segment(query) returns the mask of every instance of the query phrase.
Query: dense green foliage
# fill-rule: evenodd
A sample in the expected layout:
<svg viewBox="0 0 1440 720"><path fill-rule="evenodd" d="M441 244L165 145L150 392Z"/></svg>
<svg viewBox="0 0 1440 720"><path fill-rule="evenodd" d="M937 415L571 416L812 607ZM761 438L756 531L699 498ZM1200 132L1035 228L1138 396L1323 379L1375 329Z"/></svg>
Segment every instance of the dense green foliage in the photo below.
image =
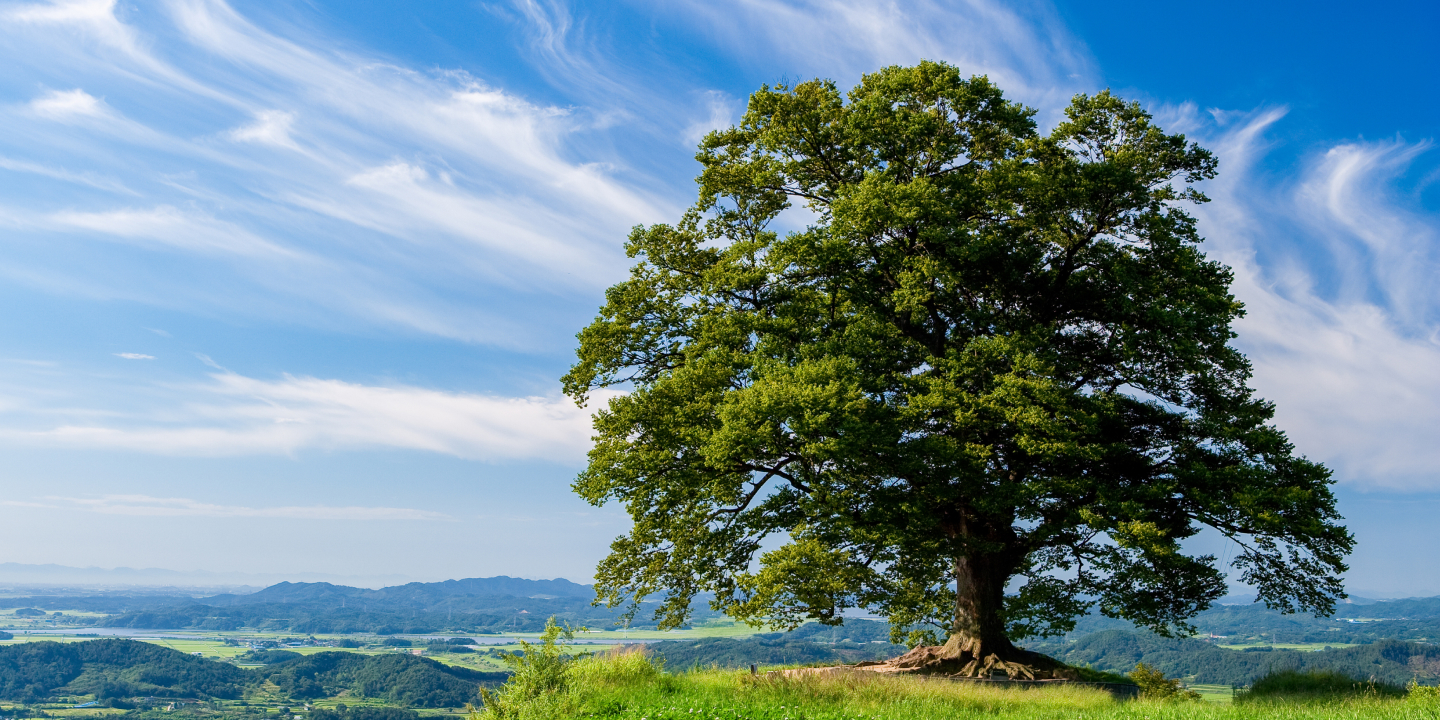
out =
<svg viewBox="0 0 1440 720"><path fill-rule="evenodd" d="M243 663L274 664L302 658L303 654L285 650L270 649L268 650L253 650L236 657L237 661Z"/></svg>
<svg viewBox="0 0 1440 720"><path fill-rule="evenodd" d="M462 645L445 642L433 642L425 645L425 652L430 653L443 653L460 654L473 652L472 648L466 645Z"/></svg>
<svg viewBox="0 0 1440 720"><path fill-rule="evenodd" d="M1198 693L1184 687L1178 678L1167 678L1164 673L1142 662L1137 664L1134 670L1129 674L1129 678L1140 688L1140 697L1145 699L1166 701L1173 700L1196 701L1202 699Z"/></svg>
<svg viewBox="0 0 1440 720"><path fill-rule="evenodd" d="M103 698L148 695L175 697L205 697L238 698L252 675L232 665L211 661L152 644L129 640L103 639L76 643L40 642L22 643L0 647L0 698L30 702L57 694L96 695Z"/></svg>
<svg viewBox="0 0 1440 720"><path fill-rule="evenodd" d="M311 699L335 696L346 690L358 697L377 698L393 704L410 707L462 707L477 700L477 689L480 682L497 682L505 678L502 673L486 673L445 665L426 658L405 654L370 656L338 651L318 653L265 668L265 677L278 686L283 694L294 699Z"/></svg>
<svg viewBox="0 0 1440 720"><path fill-rule="evenodd" d="M325 652L306 656L286 651L262 651L241 657L270 664L250 671L230 664L194 656L154 644L127 640L104 639L76 643L34 642L0 646L0 699L27 702L60 695L93 695L100 699L146 696L237 699L267 681L275 684L283 695L300 701L348 693L355 697L378 699L390 704L411 707L461 707L476 700L479 685L501 683L508 674L477 672L406 654L372 656L345 652Z"/></svg>
<svg viewBox="0 0 1440 720"><path fill-rule="evenodd" d="M561 628L552 617L547 620L545 629L538 644L521 641L521 652L504 654L504 659L515 671L499 691L480 690L484 709L488 716L495 718L517 718L521 708L534 705L546 698L564 694L570 683L570 665L581 657L564 652L560 642L573 642L575 632L567 626Z"/></svg>
<svg viewBox="0 0 1440 720"><path fill-rule="evenodd" d="M1279 699L1288 700L1327 699L1347 697L1402 697L1407 693L1400 685L1369 679L1363 679L1335 670L1313 670L1285 670L1269 674L1256 680L1247 691L1237 697L1238 702L1250 702Z"/></svg>
<svg viewBox="0 0 1440 720"><path fill-rule="evenodd" d="M1157 127L1140 107L1105 93L1074 98L1059 126L1042 136L1029 109L1009 101L984 77L965 79L951 65L925 62L868 74L847 94L821 80L757 90L737 126L707 135L700 148L699 200L676 224L634 228L626 247L637 263L629 279L608 289L599 317L579 334L578 360L565 378L565 391L582 404L599 388L622 387L595 415L596 443L574 489L590 503L622 502L634 523L597 569L597 590L613 605L668 591L656 614L664 627L683 624L697 592L715 592L715 606L740 619L798 625L805 617L836 623L845 607L870 607L915 641L949 634L969 653L1008 652L1009 639L1067 631L1090 606L1163 633L1171 631L1225 593L1224 574L1214 557L1188 555L1183 542L1208 526L1237 542L1239 575L1275 608L1331 611L1353 539L1339 524L1327 468L1294 455L1267 402L1252 396L1247 359L1228 344L1243 307L1229 294L1230 270L1200 253L1195 222L1180 205L1206 199L1190 185L1216 174L1211 153ZM809 210L805 228L782 234L780 215L797 203ZM762 554L767 536L787 542Z"/></svg>
<svg viewBox="0 0 1440 720"><path fill-rule="evenodd" d="M0 631L0 640L10 640L14 638L13 634L4 631Z"/></svg>

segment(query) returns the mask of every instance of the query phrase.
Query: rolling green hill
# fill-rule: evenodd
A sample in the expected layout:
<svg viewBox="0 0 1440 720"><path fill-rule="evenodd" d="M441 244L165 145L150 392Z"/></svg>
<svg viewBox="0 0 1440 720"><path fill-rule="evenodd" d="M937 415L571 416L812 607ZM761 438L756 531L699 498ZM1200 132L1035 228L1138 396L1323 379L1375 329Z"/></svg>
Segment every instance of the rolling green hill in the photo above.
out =
<svg viewBox="0 0 1440 720"><path fill-rule="evenodd" d="M430 659L411 655L390 655L370 656L338 651L320 653L268 666L262 672L269 681L275 683L286 696L298 700L332 697L346 691L355 696L380 699L392 704L411 707L461 707L476 700L480 683L502 683L506 673L484 673L442 664Z"/></svg>
<svg viewBox="0 0 1440 720"><path fill-rule="evenodd" d="M249 690L272 682L283 695L297 701L333 696L346 691L352 697L377 699L393 705L422 708L459 707L474 701L480 684L497 684L505 679L506 673L485 673L444 665L429 659L410 655L366 655L344 652L326 652L305 656L287 652L269 657L272 663L252 671L141 641L101 639L74 643L40 641L0 647L0 700L31 703L55 696L90 695L98 699L146 697L239 699Z"/></svg>
<svg viewBox="0 0 1440 720"><path fill-rule="evenodd" d="M142 696L239 698L253 675L232 665L212 661L153 644L129 640L103 639L77 643L33 642L0 647L0 698L28 702L55 695L95 695L101 698Z"/></svg>

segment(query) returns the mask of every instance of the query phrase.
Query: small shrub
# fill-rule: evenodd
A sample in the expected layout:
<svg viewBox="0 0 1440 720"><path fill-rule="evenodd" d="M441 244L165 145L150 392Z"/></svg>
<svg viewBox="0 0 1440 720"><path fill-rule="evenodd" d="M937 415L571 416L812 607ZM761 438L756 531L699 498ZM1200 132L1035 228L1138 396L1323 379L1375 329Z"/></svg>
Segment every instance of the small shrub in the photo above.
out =
<svg viewBox="0 0 1440 720"><path fill-rule="evenodd" d="M1406 694L1407 698L1413 701L1427 702L1431 703L1440 702L1440 687L1420 685L1417 680L1412 680L1406 687Z"/></svg>
<svg viewBox="0 0 1440 720"><path fill-rule="evenodd" d="M1373 679L1361 680L1335 670L1313 670L1307 671L1285 670L1266 675L1253 683L1249 690L1237 698L1242 701L1251 700L1290 698L1395 697L1403 696L1406 692L1400 687Z"/></svg>
<svg viewBox="0 0 1440 720"><path fill-rule="evenodd" d="M557 625L553 616L548 619L538 645L521 640L521 652L501 654L501 659L514 669L513 675L500 689L492 691L482 688L479 693L484 706L478 715L485 718L503 719L533 717L558 717L562 715L559 706L566 704L564 696L570 685L568 667L578 656L566 654L557 640L574 641L574 629Z"/></svg>
<svg viewBox="0 0 1440 720"><path fill-rule="evenodd" d="M1201 696L1196 692L1184 687L1178 679L1166 678L1163 672L1142 662L1137 665L1135 670L1131 672L1129 676L1140 688L1140 694L1142 698L1166 701L1173 700L1200 700Z"/></svg>

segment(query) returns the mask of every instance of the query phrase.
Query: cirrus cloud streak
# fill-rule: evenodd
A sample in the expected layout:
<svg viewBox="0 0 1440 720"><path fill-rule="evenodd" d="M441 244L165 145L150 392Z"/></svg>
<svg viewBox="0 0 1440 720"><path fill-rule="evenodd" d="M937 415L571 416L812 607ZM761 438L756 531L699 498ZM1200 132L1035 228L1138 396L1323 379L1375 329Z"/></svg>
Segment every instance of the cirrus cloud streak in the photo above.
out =
<svg viewBox="0 0 1440 720"><path fill-rule="evenodd" d="M590 413L563 397L507 397L449 392L400 385L376 386L326 379L287 376L278 380L262 380L231 373L216 373L207 384L156 389L152 396L170 398L143 413L90 410L57 411L12 401L3 416L10 426L0 430L0 440L38 446L125 450L168 455L224 456L296 453L311 450L397 449L430 452L483 461L540 459L572 464L582 462L591 439ZM53 420L57 414L74 420Z"/></svg>

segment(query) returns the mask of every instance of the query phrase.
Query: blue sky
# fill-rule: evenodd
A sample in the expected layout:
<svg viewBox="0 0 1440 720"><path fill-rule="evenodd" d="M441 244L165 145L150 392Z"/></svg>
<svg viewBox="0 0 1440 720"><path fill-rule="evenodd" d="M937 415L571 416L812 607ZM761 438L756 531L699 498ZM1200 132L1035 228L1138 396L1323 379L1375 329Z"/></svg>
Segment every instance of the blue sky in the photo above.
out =
<svg viewBox="0 0 1440 720"><path fill-rule="evenodd" d="M1360 540L1349 583L1358 594L1440 595L1434 519L1440 509L1440 194L1437 10L1432 4L1058 2L1046 3L747 0L740 2L279 2L39 0L0 4L0 327L0 562L438 579L499 574L584 580L626 520L617 509L588 507L567 492L586 450L588 417L557 394L576 333L627 266L620 244L631 225L672 220L693 198L694 142L738 117L747 94L764 82L824 76L845 85L883 65L938 58L992 78L1049 124L1073 94L1112 87L1219 154L1222 174L1203 189L1215 200L1197 211L1210 253L1236 267L1235 291L1250 309L1237 341L1256 364L1255 384L1302 452L1335 468L1343 511Z"/></svg>

